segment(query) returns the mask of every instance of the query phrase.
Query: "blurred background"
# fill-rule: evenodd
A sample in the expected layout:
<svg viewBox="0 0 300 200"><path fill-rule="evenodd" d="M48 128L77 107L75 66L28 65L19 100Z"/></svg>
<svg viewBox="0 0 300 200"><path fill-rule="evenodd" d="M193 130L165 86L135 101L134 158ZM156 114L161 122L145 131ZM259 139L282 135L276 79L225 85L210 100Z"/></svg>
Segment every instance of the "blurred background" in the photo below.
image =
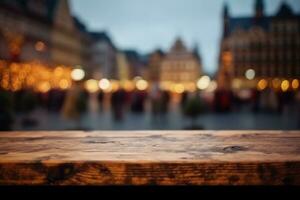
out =
<svg viewBox="0 0 300 200"><path fill-rule="evenodd" d="M178 1L94 0L88 1L74 0L0 0L0 131L27 130L201 130L209 129L236 130L261 129L296 130L300 128L300 5L298 0L223 0L198 1L192 0Z"/></svg>

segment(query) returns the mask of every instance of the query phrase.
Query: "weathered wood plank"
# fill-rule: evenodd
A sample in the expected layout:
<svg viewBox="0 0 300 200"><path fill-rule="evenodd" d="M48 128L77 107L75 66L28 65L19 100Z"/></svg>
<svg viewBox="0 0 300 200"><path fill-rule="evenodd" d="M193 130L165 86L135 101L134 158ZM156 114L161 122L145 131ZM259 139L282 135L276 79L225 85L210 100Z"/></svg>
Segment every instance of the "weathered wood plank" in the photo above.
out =
<svg viewBox="0 0 300 200"><path fill-rule="evenodd" d="M300 185L300 131L294 131L120 131L116 132L104 131L96 132L0 132L0 185L150 185L287 185Z"/></svg>

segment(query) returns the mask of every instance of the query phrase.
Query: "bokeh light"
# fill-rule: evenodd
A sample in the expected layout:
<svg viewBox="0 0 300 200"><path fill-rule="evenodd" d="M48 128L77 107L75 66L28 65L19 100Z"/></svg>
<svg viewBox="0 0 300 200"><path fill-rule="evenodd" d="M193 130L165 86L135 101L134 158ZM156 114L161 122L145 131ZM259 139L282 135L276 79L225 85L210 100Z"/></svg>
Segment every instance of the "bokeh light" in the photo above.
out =
<svg viewBox="0 0 300 200"><path fill-rule="evenodd" d="M185 90L184 86L181 84L174 84L173 88L173 92L180 94L184 92Z"/></svg>
<svg viewBox="0 0 300 200"><path fill-rule="evenodd" d="M279 89L281 85L281 83L280 79L276 78L272 80L272 85L274 89Z"/></svg>
<svg viewBox="0 0 300 200"><path fill-rule="evenodd" d="M141 79L136 82L136 87L137 89L142 91L147 89L148 87L148 82L145 80Z"/></svg>
<svg viewBox="0 0 300 200"><path fill-rule="evenodd" d="M85 74L84 70L78 68L73 70L72 69L71 76L74 81L80 81L84 79L85 75Z"/></svg>
<svg viewBox="0 0 300 200"><path fill-rule="evenodd" d="M295 89L295 90L299 88L299 80L298 79L294 79L292 82L292 88Z"/></svg>
<svg viewBox="0 0 300 200"><path fill-rule="evenodd" d="M211 80L209 76L203 76L198 80L197 85L198 89L203 90L207 89L209 87Z"/></svg>
<svg viewBox="0 0 300 200"><path fill-rule="evenodd" d="M257 87L257 89L261 91L267 88L268 84L267 80L263 79L262 79L258 82Z"/></svg>
<svg viewBox="0 0 300 200"><path fill-rule="evenodd" d="M290 84L288 80L284 80L281 84L281 88L283 92L286 92L289 88Z"/></svg>
<svg viewBox="0 0 300 200"><path fill-rule="evenodd" d="M46 46L44 42L40 41L38 41L37 43L36 41L35 47L36 51L37 51L41 52L46 50Z"/></svg>
<svg viewBox="0 0 300 200"><path fill-rule="evenodd" d="M60 80L59 84L59 88L63 90L68 89L71 85L67 79L64 79Z"/></svg>
<svg viewBox="0 0 300 200"><path fill-rule="evenodd" d="M253 80L254 79L256 74L255 70L252 69L248 69L245 73L245 77L249 80Z"/></svg>
<svg viewBox="0 0 300 200"><path fill-rule="evenodd" d="M87 80L84 85L85 88L88 92L93 93L97 92L99 88L98 85L98 81L93 79L89 79L91 80Z"/></svg>
<svg viewBox="0 0 300 200"><path fill-rule="evenodd" d="M104 78L105 79L101 79L99 82L99 88L105 91L106 91L110 90L111 86L111 84L109 80Z"/></svg>

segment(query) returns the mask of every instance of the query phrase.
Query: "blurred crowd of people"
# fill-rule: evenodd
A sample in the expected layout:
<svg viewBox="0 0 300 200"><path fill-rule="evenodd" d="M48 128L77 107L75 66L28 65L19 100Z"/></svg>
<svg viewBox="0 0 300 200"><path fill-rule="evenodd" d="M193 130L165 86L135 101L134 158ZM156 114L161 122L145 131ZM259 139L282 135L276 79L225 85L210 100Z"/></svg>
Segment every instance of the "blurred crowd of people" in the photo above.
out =
<svg viewBox="0 0 300 200"><path fill-rule="evenodd" d="M277 92L267 89L263 91L254 90L246 92L237 92L217 90L211 94L209 99L203 92L193 92L195 93L183 92L180 96L180 101L177 102L182 114L194 120L200 115L205 112L224 112L239 111L246 107L248 112L276 112L280 113L286 110L300 112L300 98L299 93L293 91L287 92ZM74 84L68 91L58 90L51 90L46 93L37 93L30 90L25 90L14 92L0 91L0 130L10 130L14 120L14 115L23 114L24 118L22 122L26 125L34 124L37 117L30 114L37 108L41 108L50 112L61 113L65 118L76 121L79 129L81 125L81 119L84 113L89 112L89 103L92 95L85 90L81 85ZM129 92L123 89L119 89L111 93L106 93L99 91L96 96L99 112L104 112L106 108L111 110L113 120L118 121L122 121L126 115L127 112L140 113L150 112L154 120L161 121L168 112L173 98L172 93L160 89L158 85L153 85L150 89L142 91L137 89Z"/></svg>

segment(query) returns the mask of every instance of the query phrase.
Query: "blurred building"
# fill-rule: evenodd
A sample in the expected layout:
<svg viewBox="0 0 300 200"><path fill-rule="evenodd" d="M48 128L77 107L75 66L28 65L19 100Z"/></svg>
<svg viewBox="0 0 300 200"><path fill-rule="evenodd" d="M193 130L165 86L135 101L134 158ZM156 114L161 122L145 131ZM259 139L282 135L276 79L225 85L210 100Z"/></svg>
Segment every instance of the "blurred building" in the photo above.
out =
<svg viewBox="0 0 300 200"><path fill-rule="evenodd" d="M263 0L256 0L254 8L255 14L250 17L231 17L228 6L224 5L223 18L223 35L220 48L219 65L218 77L219 87L228 88L251 88L256 87L259 81L263 80L260 85L261 89L267 86L269 82L275 79L279 82L285 79L292 81L300 77L300 15L295 14L286 2L282 3L277 13L273 16L266 16L264 8L265 4Z"/></svg>
<svg viewBox="0 0 300 200"><path fill-rule="evenodd" d="M91 47L91 63L93 70L94 75L96 79L103 78L114 79L118 79L117 55L118 51L108 34L105 32L91 32L90 34L92 38L93 42L93 43Z"/></svg>
<svg viewBox="0 0 300 200"><path fill-rule="evenodd" d="M129 65L129 79L131 79L131 80L138 76L145 78L145 77L147 73L147 68L146 59L135 50L127 49L129 50L124 50L123 52L126 57L127 61Z"/></svg>
<svg viewBox="0 0 300 200"><path fill-rule="evenodd" d="M122 81L121 82L130 80L130 65L125 54L121 51L119 53L118 51L117 58L118 74L118 80Z"/></svg>
<svg viewBox="0 0 300 200"><path fill-rule="evenodd" d="M160 82L167 87L171 84L183 84L179 87L185 87L184 89L191 88L195 89L195 85L202 73L201 65L201 61L200 57L197 52L188 49L179 37L175 42L170 51L165 56L161 64L160 75Z"/></svg>
<svg viewBox="0 0 300 200"><path fill-rule="evenodd" d="M160 80L160 73L161 65L165 55L163 51L159 49L151 53L148 57L148 79L152 82L156 82Z"/></svg>
<svg viewBox="0 0 300 200"><path fill-rule="evenodd" d="M82 45L78 31L74 23L73 17L71 15L68 0L0 0L0 58L6 60L22 61L21 62L37 60L53 65L66 65L71 66L83 64L82 49L81 51Z"/></svg>
<svg viewBox="0 0 300 200"><path fill-rule="evenodd" d="M79 34L78 33L79 40L81 44L80 46L81 64L84 69L86 73L86 78L93 78L94 76L94 68L92 61L93 49L91 48L95 41L94 41L92 35L91 37L90 33L84 23L80 21L81 20L76 17L73 17L76 29L77 29Z"/></svg>

